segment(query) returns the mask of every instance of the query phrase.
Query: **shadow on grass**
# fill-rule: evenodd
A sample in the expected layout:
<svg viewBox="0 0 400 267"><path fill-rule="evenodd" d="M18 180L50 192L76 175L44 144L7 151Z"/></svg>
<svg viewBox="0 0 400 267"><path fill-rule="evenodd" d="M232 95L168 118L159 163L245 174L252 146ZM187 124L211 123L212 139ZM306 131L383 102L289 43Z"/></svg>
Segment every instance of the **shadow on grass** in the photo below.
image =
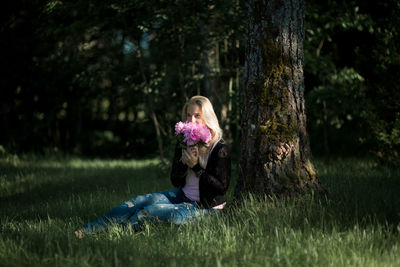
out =
<svg viewBox="0 0 400 267"><path fill-rule="evenodd" d="M333 160L328 164L320 160L316 160L316 166L322 183L329 193L328 200L321 207L326 214L333 220L344 227L350 227L356 224L363 226L377 223L391 227L396 227L400 221L400 170L398 169L380 165L371 159L365 159L346 158Z"/></svg>
<svg viewBox="0 0 400 267"><path fill-rule="evenodd" d="M239 220L244 228L249 224L255 227L262 225L268 232L275 228L286 227L303 231L321 230L322 232L341 231L348 231L354 228L377 227L383 227L389 230L396 230L400 222L400 170L378 165L367 159L339 159L327 164L316 159L316 165L321 182L330 194L325 198L309 194L290 199L271 198L264 196L260 198L250 194L237 204L228 206L225 212L232 221ZM258 224L252 221L260 222Z"/></svg>
<svg viewBox="0 0 400 267"><path fill-rule="evenodd" d="M26 220L51 217L52 218L67 219L73 217L93 218L94 214L101 214L110 208L139 194L148 193L149 190L164 190L169 183L169 173L160 170L156 164L143 165L130 168L110 167L94 168L68 167L13 167L1 168L7 175L8 184L3 185L3 193L0 197L2 205L1 215L11 217L15 220Z"/></svg>

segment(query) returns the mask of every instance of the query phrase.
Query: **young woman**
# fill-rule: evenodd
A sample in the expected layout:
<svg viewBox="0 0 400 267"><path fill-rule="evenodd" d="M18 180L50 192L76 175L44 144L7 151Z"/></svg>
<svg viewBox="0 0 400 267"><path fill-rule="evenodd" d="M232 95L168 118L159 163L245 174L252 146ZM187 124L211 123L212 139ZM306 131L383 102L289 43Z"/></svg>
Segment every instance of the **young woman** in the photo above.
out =
<svg viewBox="0 0 400 267"><path fill-rule="evenodd" d="M124 226L131 225L139 231L145 220L158 220L164 222L178 224L184 224L199 216L223 209L226 203L226 193L230 182L231 164L230 153L222 138L222 131L219 125L218 120L211 103L205 96L193 96L184 106L182 110L182 120L205 125L210 130L212 137L211 141L205 146L196 146L183 149L177 144L175 150L170 178L172 183L176 188L168 191L137 196L125 202L94 221L84 225L82 229L75 231L75 235L80 238L87 234L97 232L114 223Z"/></svg>

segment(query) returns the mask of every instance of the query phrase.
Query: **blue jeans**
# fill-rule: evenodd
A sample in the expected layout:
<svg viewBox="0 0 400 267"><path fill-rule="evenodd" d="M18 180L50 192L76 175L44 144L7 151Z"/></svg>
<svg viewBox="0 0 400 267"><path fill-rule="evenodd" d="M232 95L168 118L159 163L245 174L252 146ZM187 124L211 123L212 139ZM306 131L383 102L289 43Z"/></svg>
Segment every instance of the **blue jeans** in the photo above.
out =
<svg viewBox="0 0 400 267"><path fill-rule="evenodd" d="M135 230L140 230L144 221L152 221L157 220L168 223L180 224L184 224L195 218L205 214L217 212L216 210L210 209L200 209L198 203L187 198L179 188L167 191L147 194L138 196L123 203L97 219L83 226L83 229L86 234L97 232L112 224L119 224L123 226L132 225Z"/></svg>

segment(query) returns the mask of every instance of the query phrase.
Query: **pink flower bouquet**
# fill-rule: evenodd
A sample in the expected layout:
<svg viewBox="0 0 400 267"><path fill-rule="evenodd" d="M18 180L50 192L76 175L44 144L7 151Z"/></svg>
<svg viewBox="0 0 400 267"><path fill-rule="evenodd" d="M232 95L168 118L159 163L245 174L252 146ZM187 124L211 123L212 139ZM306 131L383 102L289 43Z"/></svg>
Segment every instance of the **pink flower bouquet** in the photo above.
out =
<svg viewBox="0 0 400 267"><path fill-rule="evenodd" d="M210 130L204 125L191 122L181 122L181 121L175 124L175 135L177 135L180 139L182 147L201 145L207 146L207 144L212 138L212 136Z"/></svg>

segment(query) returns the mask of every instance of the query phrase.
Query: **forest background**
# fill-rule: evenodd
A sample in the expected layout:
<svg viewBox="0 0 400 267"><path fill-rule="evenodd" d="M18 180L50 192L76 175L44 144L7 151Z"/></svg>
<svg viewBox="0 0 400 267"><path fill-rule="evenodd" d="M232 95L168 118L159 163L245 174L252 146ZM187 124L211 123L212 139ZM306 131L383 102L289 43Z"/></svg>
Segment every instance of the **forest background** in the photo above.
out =
<svg viewBox="0 0 400 267"><path fill-rule="evenodd" d="M171 158L172 148L175 144L173 126L180 118L181 107L188 97L199 94L209 97L213 103L225 133L225 139L229 142L237 158L240 152L240 111L243 88L247 6L246 1L231 0L209 1L154 1L121 0L93 1L26 0L10 2L2 7L0 19L1 52L0 143L0 155L41 154L72 154L85 157L138 158L159 156L163 159ZM400 87L399 83L400 65L400 2L395 0L381 1L319 1L311 0L306 2L305 32L305 88L307 123L313 154L327 158L334 156L356 156L368 154L392 164L400 164Z"/></svg>

